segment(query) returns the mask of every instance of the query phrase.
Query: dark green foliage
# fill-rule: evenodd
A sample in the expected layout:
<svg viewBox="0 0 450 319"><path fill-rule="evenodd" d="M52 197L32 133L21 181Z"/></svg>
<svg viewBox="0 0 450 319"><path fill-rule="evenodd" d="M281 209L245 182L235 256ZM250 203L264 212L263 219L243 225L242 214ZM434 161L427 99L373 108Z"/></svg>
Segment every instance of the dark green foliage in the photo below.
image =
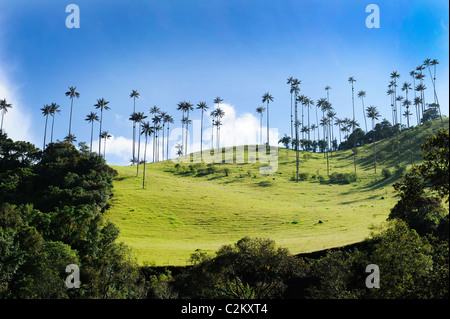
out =
<svg viewBox="0 0 450 319"><path fill-rule="evenodd" d="M0 158L0 298L138 298L144 295L141 275L127 248L115 242L118 236L118 229L104 219L103 212L107 209L109 198L112 194L112 182L116 172L105 164L101 157L84 149L80 152L69 143L54 143L49 145L43 153L37 152L35 148L22 142L13 142L2 135L0 139L2 150L20 150L22 155L14 157L7 155ZM68 264L77 264L80 268L82 284L80 289L68 289L65 285L65 280L68 275L64 270Z"/></svg>
<svg viewBox="0 0 450 319"><path fill-rule="evenodd" d="M306 273L305 263L291 255L286 249L276 247L274 241L267 239L252 239L245 237L233 245L226 245L218 250L213 258L200 251L192 255L191 260L195 265L184 273L175 278L175 287L184 297L193 298L274 298L282 296L286 286L286 281L291 278L300 277Z"/></svg>
<svg viewBox="0 0 450 319"><path fill-rule="evenodd" d="M392 172L387 168L383 168L382 170L382 174L383 178L387 179L391 177L392 176Z"/></svg>
<svg viewBox="0 0 450 319"><path fill-rule="evenodd" d="M329 177L329 182L333 184L349 184L353 182L356 182L357 178L357 175L354 173L339 173L333 172Z"/></svg>

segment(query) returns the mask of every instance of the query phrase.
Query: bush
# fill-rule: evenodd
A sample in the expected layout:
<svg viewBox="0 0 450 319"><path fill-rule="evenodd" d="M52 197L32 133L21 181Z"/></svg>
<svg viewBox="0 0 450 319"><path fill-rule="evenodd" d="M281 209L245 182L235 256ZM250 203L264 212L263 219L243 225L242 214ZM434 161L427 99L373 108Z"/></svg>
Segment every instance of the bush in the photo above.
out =
<svg viewBox="0 0 450 319"><path fill-rule="evenodd" d="M390 178L392 176L392 172L387 168L384 168L382 171L382 176L386 179Z"/></svg>
<svg viewBox="0 0 450 319"><path fill-rule="evenodd" d="M300 173L299 176L299 180L304 181L308 180L309 176L309 173Z"/></svg>
<svg viewBox="0 0 450 319"><path fill-rule="evenodd" d="M332 173L329 177L330 183L335 184L349 184L356 181L357 179L357 175L354 173Z"/></svg>
<svg viewBox="0 0 450 319"><path fill-rule="evenodd" d="M405 167L401 166L397 164L395 167L394 174L395 176L399 178L400 176L401 178L402 174L403 176L406 170Z"/></svg>

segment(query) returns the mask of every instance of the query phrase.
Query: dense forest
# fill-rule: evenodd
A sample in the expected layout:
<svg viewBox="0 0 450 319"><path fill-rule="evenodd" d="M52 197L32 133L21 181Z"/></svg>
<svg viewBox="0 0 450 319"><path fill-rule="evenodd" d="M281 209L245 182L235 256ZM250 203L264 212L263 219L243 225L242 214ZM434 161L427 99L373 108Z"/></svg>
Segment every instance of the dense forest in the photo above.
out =
<svg viewBox="0 0 450 319"><path fill-rule="evenodd" d="M388 221L362 243L317 254L295 256L270 239L245 237L233 245L222 246L213 257L199 250L192 254L190 266L175 269L139 266L128 248L117 240L120 231L103 216L113 192L113 179L116 174L98 154L91 152L88 146L82 143L78 148L67 142L51 143L43 152L28 142L14 142L4 134L0 134L0 298L7 298L212 298L448 298L449 270L449 225L448 208L449 182L449 132L442 129L436 136L428 137L422 146L423 162L415 166L393 185L400 201L392 208ZM80 288L70 290L66 286L66 267L69 263L79 265L81 276ZM364 270L371 264L377 265L381 271L379 288L368 289L365 282L369 274Z"/></svg>

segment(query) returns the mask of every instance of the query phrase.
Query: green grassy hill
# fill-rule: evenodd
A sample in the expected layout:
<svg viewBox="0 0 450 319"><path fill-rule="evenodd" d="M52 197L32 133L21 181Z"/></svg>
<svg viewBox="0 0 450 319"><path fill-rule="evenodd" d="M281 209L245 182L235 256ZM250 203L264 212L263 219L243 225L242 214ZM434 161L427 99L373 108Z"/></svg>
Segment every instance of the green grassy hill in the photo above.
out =
<svg viewBox="0 0 450 319"><path fill-rule="evenodd" d="M416 163L421 161L420 144L424 142L425 137L434 134L440 128L449 126L447 117L442 123L438 120L403 132L396 138L387 139L376 144L379 157L377 174L374 174L372 144L358 148L357 163L357 181L349 184L328 184L326 176L326 159L323 154L301 152L300 172L309 174L308 180L296 182L290 181L295 171L295 150L278 149L278 171L272 175L259 175L259 168L266 164L213 164L218 172L201 176L195 173L207 166L193 166L193 173L186 162L176 169L172 161L147 164L146 189L142 189L142 164L136 178L136 166L114 167L119 174L114 183L114 194L107 217L120 228L120 240L130 246L136 254L140 263L181 266L186 265L191 254L197 249L213 252L223 245L233 243L245 236L271 238L294 253L303 253L351 244L362 240L369 235L371 225L377 225L385 221L391 209L397 201L391 185L396 179L395 175L385 180L381 174L382 168L389 168L392 172L399 159L402 167L410 166L410 154ZM330 160L330 173L353 173L353 154L350 150L335 152ZM400 147L400 157L396 149L397 143ZM227 177L224 168L229 170ZM324 181L320 183L319 174Z"/></svg>

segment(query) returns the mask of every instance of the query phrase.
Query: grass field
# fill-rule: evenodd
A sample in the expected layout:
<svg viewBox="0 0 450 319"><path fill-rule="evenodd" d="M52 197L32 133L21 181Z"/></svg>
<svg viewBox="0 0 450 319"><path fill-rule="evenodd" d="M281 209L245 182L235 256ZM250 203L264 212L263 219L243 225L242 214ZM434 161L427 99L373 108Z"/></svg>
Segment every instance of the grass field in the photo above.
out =
<svg viewBox="0 0 450 319"><path fill-rule="evenodd" d="M377 174L373 174L373 145L367 145L359 148L357 158L357 182L343 185L320 183L316 177L326 175L326 159L322 153L300 153L300 172L309 172L309 180L296 182L290 181L295 171L295 151L279 148L277 173L270 175L261 175L259 171L260 163L240 164L214 164L218 172L200 177L188 172L188 164L183 164L176 170L172 161L146 164L146 188L142 190L142 164L136 178L136 166L114 167L119 174L114 183L114 194L107 217L120 228L120 240L132 248L139 262L158 265L186 265L191 254L197 249L213 252L223 245L233 243L245 236L271 238L279 245L288 248L291 253L309 252L354 243L362 240L370 234L370 226L384 222L397 200L391 185L397 177L384 179L381 173L382 168L389 168L393 171L399 159L404 168L410 164L410 154L416 163L421 161L420 145L426 136L431 135L441 127L448 127L448 117L442 122L436 121L400 134L398 141L401 156L392 148L396 139L392 138L377 143L380 160L377 166ZM338 151L330 159L330 172L349 173L354 172L352 151ZM227 177L224 171L224 167L230 169Z"/></svg>

